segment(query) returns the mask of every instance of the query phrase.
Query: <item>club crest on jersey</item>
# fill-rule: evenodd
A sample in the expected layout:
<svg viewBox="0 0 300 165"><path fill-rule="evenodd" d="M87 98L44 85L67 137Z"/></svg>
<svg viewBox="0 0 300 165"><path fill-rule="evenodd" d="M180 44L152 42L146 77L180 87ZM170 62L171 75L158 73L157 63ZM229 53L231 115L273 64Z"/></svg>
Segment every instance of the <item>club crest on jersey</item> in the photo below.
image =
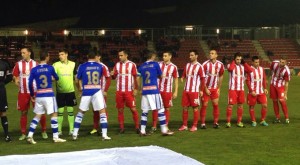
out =
<svg viewBox="0 0 300 165"><path fill-rule="evenodd" d="M26 70L25 73L26 76L29 76L30 74L30 70Z"/></svg>

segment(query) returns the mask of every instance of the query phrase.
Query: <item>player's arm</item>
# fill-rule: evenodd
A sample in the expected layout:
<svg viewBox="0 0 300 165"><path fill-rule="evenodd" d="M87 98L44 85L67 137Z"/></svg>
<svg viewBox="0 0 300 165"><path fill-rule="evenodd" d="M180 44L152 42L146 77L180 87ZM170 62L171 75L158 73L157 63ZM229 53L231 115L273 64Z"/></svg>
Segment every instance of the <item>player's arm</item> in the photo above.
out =
<svg viewBox="0 0 300 165"><path fill-rule="evenodd" d="M229 65L228 63L227 68L228 72L232 72L234 70L235 66L235 61L233 60Z"/></svg>
<svg viewBox="0 0 300 165"><path fill-rule="evenodd" d="M252 96L256 96L256 94L254 90L254 89L251 88L251 76L252 75L248 74L247 73L246 84L248 88L249 92Z"/></svg>
<svg viewBox="0 0 300 165"><path fill-rule="evenodd" d="M19 87L19 73L20 75L19 70L18 63L16 63L14 68L13 69L13 73L12 71L13 76L13 80L18 87Z"/></svg>
<svg viewBox="0 0 300 165"><path fill-rule="evenodd" d="M206 84L205 86L205 75L202 65L199 70L198 76L199 74L201 83L200 88L200 97L204 96L203 95L203 92L205 88Z"/></svg>
<svg viewBox="0 0 300 165"><path fill-rule="evenodd" d="M174 88L173 99L176 99L178 95L178 78L177 76L174 80Z"/></svg>
<svg viewBox="0 0 300 165"><path fill-rule="evenodd" d="M217 86L217 91L220 95L221 85L222 87L223 77L224 77L222 74L220 77L219 75L219 80Z"/></svg>
<svg viewBox="0 0 300 165"><path fill-rule="evenodd" d="M267 85L266 74L264 68L263 70L263 77L262 84L264 89L264 93L267 94L268 94Z"/></svg>
<svg viewBox="0 0 300 165"><path fill-rule="evenodd" d="M104 90L104 94L106 97L107 93L107 92L111 83L111 80L110 75L108 69L108 68L103 66L103 74L102 74L105 78L106 82L105 86L103 90Z"/></svg>
<svg viewBox="0 0 300 165"><path fill-rule="evenodd" d="M133 65L134 67L132 69L132 74L134 82L133 80L134 85L133 83L134 88L134 92L133 90L134 93L134 96L136 96L140 85L139 86L138 79L138 73L137 69L135 65Z"/></svg>
<svg viewBox="0 0 300 165"><path fill-rule="evenodd" d="M111 72L110 71L110 75L112 79L116 79L118 73L116 69L116 64L115 66Z"/></svg>
<svg viewBox="0 0 300 165"><path fill-rule="evenodd" d="M224 74L225 69L224 71L224 66L222 63L221 67L222 66L219 72L219 81L216 83L218 83L217 86L217 91L220 95L220 92L223 80Z"/></svg>
<svg viewBox="0 0 300 165"><path fill-rule="evenodd" d="M285 83L284 87L284 91L285 99L287 100L288 86L289 86L290 76L288 72L286 72L284 76Z"/></svg>
<svg viewBox="0 0 300 165"><path fill-rule="evenodd" d="M185 77L186 79L186 66L183 71L182 78L181 76L181 81L183 84Z"/></svg>
<svg viewBox="0 0 300 165"><path fill-rule="evenodd" d="M243 65L244 65L245 71L246 73L250 73L254 71L253 70L249 64L245 62Z"/></svg>
<svg viewBox="0 0 300 165"><path fill-rule="evenodd" d="M35 98L33 86L34 75L34 71L33 69L30 73L29 80L28 85L29 83L29 89L32 102L35 102Z"/></svg>
<svg viewBox="0 0 300 165"><path fill-rule="evenodd" d="M12 81L13 76L12 75L10 72L9 64L8 66L7 64L7 69L5 79L5 84L7 84Z"/></svg>

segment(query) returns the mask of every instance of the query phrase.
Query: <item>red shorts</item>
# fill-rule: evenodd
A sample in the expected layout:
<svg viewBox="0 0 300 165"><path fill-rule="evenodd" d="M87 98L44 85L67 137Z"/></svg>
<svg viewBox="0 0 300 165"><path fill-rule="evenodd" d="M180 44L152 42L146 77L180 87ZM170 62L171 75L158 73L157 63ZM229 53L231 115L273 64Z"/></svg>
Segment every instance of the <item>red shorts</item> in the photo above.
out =
<svg viewBox="0 0 300 165"><path fill-rule="evenodd" d="M207 102L211 99L212 100L220 98L219 97L218 89L210 89L208 90L212 93L209 95L207 95L206 92L203 92L203 97L201 98L202 102Z"/></svg>
<svg viewBox="0 0 300 165"><path fill-rule="evenodd" d="M257 103L258 104L267 104L267 98L265 94L261 94L259 95L253 96L250 94L248 94L247 99L247 103L249 106L253 106Z"/></svg>
<svg viewBox="0 0 300 165"><path fill-rule="evenodd" d="M182 95L182 106L184 107L188 107L190 106L195 107L200 105L199 96L199 92L188 92L184 91Z"/></svg>
<svg viewBox="0 0 300 165"><path fill-rule="evenodd" d="M133 92L121 92L117 91L116 94L116 108L121 109L119 108L124 108L125 104L123 103L126 103L126 106L130 108L132 108L136 107L135 98Z"/></svg>
<svg viewBox="0 0 300 165"><path fill-rule="evenodd" d="M243 104L245 101L244 91L230 90L229 89L228 96L228 104L234 105L235 104Z"/></svg>
<svg viewBox="0 0 300 165"><path fill-rule="evenodd" d="M30 102L32 103L32 107L34 107L34 102L31 101L31 97L30 94L24 93L18 93L17 109L20 111L28 111L30 107Z"/></svg>
<svg viewBox="0 0 300 165"><path fill-rule="evenodd" d="M272 85L270 85L270 98L273 99L284 99L284 86L282 87L276 87Z"/></svg>
<svg viewBox="0 0 300 165"><path fill-rule="evenodd" d="M169 108L173 106L172 99L172 92L160 92L163 102L164 108Z"/></svg>

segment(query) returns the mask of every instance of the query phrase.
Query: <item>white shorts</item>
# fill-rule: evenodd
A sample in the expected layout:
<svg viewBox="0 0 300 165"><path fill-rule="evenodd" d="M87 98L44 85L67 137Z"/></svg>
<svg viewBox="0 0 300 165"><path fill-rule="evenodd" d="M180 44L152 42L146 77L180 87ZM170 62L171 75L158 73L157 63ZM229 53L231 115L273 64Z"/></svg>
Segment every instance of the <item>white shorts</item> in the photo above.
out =
<svg viewBox="0 0 300 165"><path fill-rule="evenodd" d="M46 110L48 115L53 113L57 112L57 103L55 97L36 97L35 100L34 113L39 114L45 114L45 112Z"/></svg>
<svg viewBox="0 0 300 165"><path fill-rule="evenodd" d="M159 110L164 108L162 99L160 94L150 94L148 95L142 95L141 104L141 109L144 110Z"/></svg>
<svg viewBox="0 0 300 165"><path fill-rule="evenodd" d="M89 106L92 101L92 104L94 111L98 111L103 109L106 108L106 105L102 91L103 90L99 90L98 92L91 96L82 96L81 99L79 107L80 110L85 111L89 110Z"/></svg>

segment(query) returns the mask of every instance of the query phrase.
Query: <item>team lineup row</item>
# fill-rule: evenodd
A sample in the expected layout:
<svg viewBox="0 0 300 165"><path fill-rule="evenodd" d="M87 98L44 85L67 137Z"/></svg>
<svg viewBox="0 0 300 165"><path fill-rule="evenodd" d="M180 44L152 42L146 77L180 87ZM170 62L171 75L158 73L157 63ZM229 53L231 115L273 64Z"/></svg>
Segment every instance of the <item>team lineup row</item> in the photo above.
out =
<svg viewBox="0 0 300 165"><path fill-rule="evenodd" d="M40 122L42 126L43 138L47 138L45 112L51 115L51 125L54 142L65 142L65 140L58 137L62 134L63 113L66 106L68 114L69 128L69 134L76 140L84 114L89 108L91 102L94 110L93 120L94 124L91 134L97 133L100 123L103 140L111 140L107 135L106 95L112 79L116 79L116 106L118 110L119 133L124 133L124 106L129 107L132 113L136 131L141 136L147 136L146 128L148 111L152 111L153 119L151 131L156 131L157 118L161 127L162 135L170 135L174 133L167 128L170 116L170 107L172 107L172 100L178 97L178 71L176 66L171 62L172 54L168 52L163 53L163 62L155 62L156 54L152 52L148 54L147 61L137 68L135 64L128 60L128 51L120 50L118 54L120 60L110 73L104 64L100 62L101 56L93 51L88 54L89 61L79 66L76 73L74 62L68 60L68 53L65 49L59 51L60 61L55 63L51 66L46 64L49 60L48 52L43 52L40 56L40 65L30 58L30 49L24 47L21 51L23 60L17 62L13 70L14 82L19 87L18 102L18 110L21 111L20 123L22 136L18 140L27 140L30 144L35 144L33 137L36 126ZM182 115L183 122L178 131L188 130L188 108L193 107L193 122L189 131L197 131L199 118L201 123L200 129L205 129L206 108L210 99L213 106L213 128L219 128L219 110L219 95L225 69L224 65L217 59L217 50L211 50L207 61L201 64L197 61L198 55L197 50L191 50L189 54L190 62L185 67L181 79L185 83L181 103L183 108ZM253 126L257 125L254 113L254 107L257 103L262 105L260 124L264 126L269 126L266 121L267 103L266 75L264 69L259 66L259 57L253 56L251 66L244 62L240 53L236 53L232 62L226 66L229 74L229 81L228 104L226 112L227 120L226 127L230 129L231 125L232 106L237 104L237 127L244 127L242 122L243 106L245 100L244 87L245 81L248 88L247 101ZM270 86L270 97L273 101L273 106L276 118L274 122L280 122L279 107L280 102L285 118L285 122L289 124L288 111L286 103L290 74L284 56L280 61L273 61L270 67L272 74ZM26 137L27 114L31 102L35 103L34 110L35 116L30 125L28 134ZM73 114L76 103L74 84L74 75L76 75L75 81L81 96L79 111L74 118ZM141 102L142 115L140 120L135 104L135 97L140 90L142 95ZM57 93L55 97L52 87L52 76L56 81L56 89ZM6 141L11 141L6 127L2 123L6 137ZM6 107L1 104L2 114L7 119L5 113L7 106L6 100ZM198 109L201 104L201 110Z"/></svg>

